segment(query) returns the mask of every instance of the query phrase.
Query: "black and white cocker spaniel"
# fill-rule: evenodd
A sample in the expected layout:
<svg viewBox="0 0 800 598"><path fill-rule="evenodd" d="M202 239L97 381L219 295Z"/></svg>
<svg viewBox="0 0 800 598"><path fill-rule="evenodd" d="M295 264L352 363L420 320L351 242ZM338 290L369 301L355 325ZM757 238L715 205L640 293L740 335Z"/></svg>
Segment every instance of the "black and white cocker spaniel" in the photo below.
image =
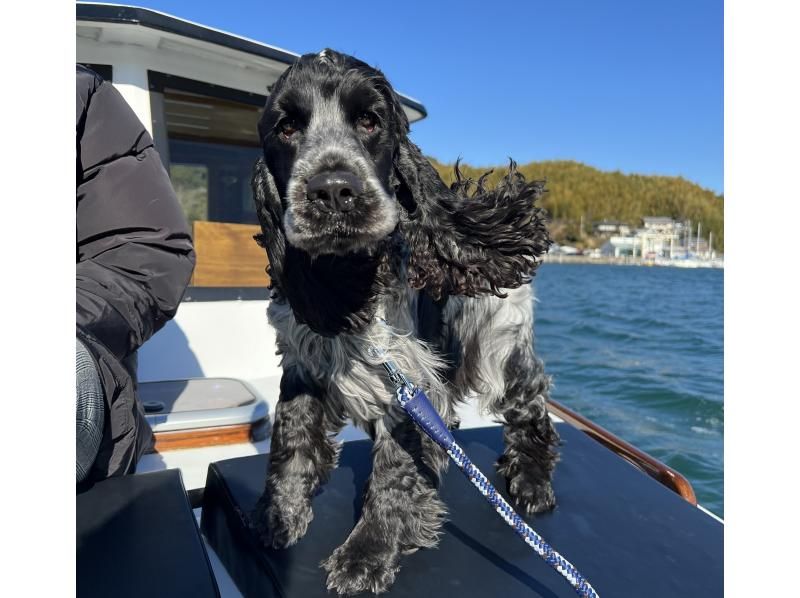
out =
<svg viewBox="0 0 800 598"><path fill-rule="evenodd" d="M494 190L461 178L449 189L408 136L409 124L399 98L381 72L352 57L328 50L303 56L284 72L271 91L258 127L264 153L255 166L252 188L263 233L255 238L267 250L272 291L267 317L276 330L283 371L279 399L275 412L266 488L253 516L266 545L283 548L299 541L312 519L312 497L336 465L339 446L333 438L349 418L374 440L374 461L360 519L344 543L321 565L328 571L328 588L343 594L384 591L393 583L403 552L436 545L446 508L436 493L439 477L449 460L444 451L419 431L394 400L394 390L370 346L381 346L415 385L422 386L447 425L457 426L456 406L470 396L504 424L505 450L497 465L516 504L528 514L552 508L555 503L551 482L558 438L545 407L550 382L534 352L532 275L550 244L542 210L534 204L544 191L542 182L526 182L514 165Z"/></svg>

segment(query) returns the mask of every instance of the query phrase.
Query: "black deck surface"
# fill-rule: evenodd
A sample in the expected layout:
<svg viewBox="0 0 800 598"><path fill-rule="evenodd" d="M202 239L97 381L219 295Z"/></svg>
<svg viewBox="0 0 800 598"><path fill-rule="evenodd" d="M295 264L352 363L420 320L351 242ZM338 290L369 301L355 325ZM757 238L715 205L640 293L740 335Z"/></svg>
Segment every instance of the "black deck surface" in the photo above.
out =
<svg viewBox="0 0 800 598"><path fill-rule="evenodd" d="M588 578L601 597L710 598L723 595L723 526L576 429L561 423L558 428L563 444L553 484L559 504L554 512L527 519L534 529ZM304 539L285 551L262 549L249 529L247 516L261 493L268 463L265 454L223 461L210 465L201 528L245 596L296 598L327 596L324 571L317 565L346 539L360 512L362 490L371 468L370 441L357 441L344 445L339 466L313 502L315 516ZM474 598L539 596L549 598L575 596L573 589L508 528L452 463L440 491L450 512L439 547L404 556L395 584L385 596ZM454 435L473 461L506 496L504 483L495 474L493 465L502 448L501 429L495 427L459 431Z"/></svg>
<svg viewBox="0 0 800 598"><path fill-rule="evenodd" d="M95 484L76 496L77 596L81 598L175 598L184 596L194 598L219 598L219 593L178 469L112 478Z"/></svg>

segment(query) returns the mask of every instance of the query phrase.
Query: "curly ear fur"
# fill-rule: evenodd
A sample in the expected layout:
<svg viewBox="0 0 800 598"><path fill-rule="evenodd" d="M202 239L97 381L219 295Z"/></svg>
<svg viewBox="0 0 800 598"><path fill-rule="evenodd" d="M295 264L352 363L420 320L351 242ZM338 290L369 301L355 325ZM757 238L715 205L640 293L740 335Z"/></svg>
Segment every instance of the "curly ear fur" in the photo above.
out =
<svg viewBox="0 0 800 598"><path fill-rule="evenodd" d="M271 289L275 286L277 281L283 277L283 265L285 260L286 240L282 222L283 218L283 208L273 179L266 165L263 157L259 157L254 166L251 184L256 213L263 232L254 236L255 242L267 251L269 262L266 271L271 280Z"/></svg>
<svg viewBox="0 0 800 598"><path fill-rule="evenodd" d="M423 288L435 298L450 294L473 296L488 292L504 298L500 289L517 287L529 282L551 242L545 226L545 212L534 204L545 191L542 181L527 182L512 160L509 172L492 191L484 191L485 176L479 180L475 194L468 196L473 181L463 180L456 164L457 181L451 188L447 187L416 145L404 137L395 158L395 167L400 183L396 196L409 214L401 219L400 228L410 248L408 268L409 284L416 288Z"/></svg>

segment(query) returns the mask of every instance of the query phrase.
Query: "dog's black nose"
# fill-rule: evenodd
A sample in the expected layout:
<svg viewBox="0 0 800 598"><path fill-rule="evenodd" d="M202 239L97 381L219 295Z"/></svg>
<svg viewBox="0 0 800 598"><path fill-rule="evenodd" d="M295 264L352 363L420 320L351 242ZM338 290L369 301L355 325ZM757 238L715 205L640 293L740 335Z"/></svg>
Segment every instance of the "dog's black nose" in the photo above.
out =
<svg viewBox="0 0 800 598"><path fill-rule="evenodd" d="M306 190L307 197L312 201L318 202L318 206L325 211L333 211L346 212L352 210L355 206L355 198L363 192L362 184L358 177L351 173L344 171L332 171L321 173L310 178L307 183Z"/></svg>

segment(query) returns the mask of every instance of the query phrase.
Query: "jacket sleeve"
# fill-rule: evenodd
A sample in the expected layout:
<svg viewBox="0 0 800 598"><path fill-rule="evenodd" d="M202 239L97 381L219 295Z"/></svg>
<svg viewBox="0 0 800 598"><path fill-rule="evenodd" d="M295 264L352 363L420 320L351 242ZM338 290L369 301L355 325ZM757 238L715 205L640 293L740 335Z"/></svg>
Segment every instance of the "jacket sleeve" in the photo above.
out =
<svg viewBox="0 0 800 598"><path fill-rule="evenodd" d="M193 270L195 258L189 227L149 134L115 88L92 74L92 79L82 95L79 85L77 119L77 219L76 312L79 331L100 341L117 359L122 360L136 350L175 314Z"/></svg>

